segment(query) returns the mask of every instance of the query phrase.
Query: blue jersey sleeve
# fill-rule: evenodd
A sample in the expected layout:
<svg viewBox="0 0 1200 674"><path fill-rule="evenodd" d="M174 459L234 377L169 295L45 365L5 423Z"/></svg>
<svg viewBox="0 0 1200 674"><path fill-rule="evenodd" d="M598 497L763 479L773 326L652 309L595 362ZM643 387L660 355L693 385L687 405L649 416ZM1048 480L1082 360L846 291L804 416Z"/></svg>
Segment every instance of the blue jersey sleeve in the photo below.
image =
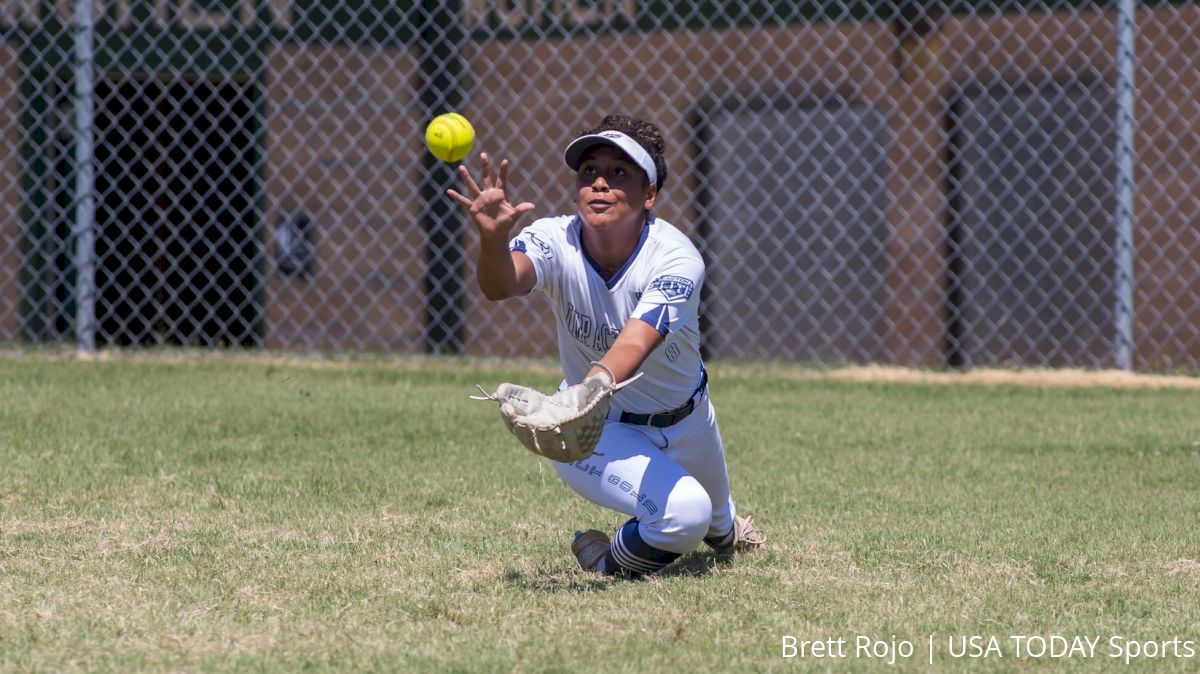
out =
<svg viewBox="0 0 1200 674"><path fill-rule="evenodd" d="M664 336L680 327L696 316L699 304L700 291L705 275L704 263L699 258L685 257L671 261L653 274L631 316L641 320L655 328Z"/></svg>

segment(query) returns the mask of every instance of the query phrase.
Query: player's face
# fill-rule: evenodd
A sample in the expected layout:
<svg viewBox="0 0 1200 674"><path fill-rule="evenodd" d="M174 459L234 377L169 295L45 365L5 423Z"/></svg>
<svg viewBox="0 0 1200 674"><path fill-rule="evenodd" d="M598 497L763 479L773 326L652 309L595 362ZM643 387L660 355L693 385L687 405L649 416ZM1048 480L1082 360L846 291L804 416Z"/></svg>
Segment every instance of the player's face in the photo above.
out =
<svg viewBox="0 0 1200 674"><path fill-rule="evenodd" d="M639 231L647 210L653 206L656 196L656 186L649 182L644 171L629 159L618 149L607 146L598 146L586 154L579 166L576 176L576 199L578 211L592 228L601 231L623 226L634 228Z"/></svg>

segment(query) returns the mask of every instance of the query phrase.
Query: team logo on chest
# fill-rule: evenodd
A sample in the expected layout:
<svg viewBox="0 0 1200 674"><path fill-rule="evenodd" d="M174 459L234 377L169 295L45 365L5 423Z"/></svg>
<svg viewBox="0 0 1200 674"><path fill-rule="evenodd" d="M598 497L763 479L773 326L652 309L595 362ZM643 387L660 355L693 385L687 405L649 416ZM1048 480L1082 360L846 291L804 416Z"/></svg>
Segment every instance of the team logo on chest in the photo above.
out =
<svg viewBox="0 0 1200 674"><path fill-rule="evenodd" d="M650 289L660 291L667 301L682 299L689 299L694 290L694 283L689 279L678 276L662 276L653 280L650 285Z"/></svg>

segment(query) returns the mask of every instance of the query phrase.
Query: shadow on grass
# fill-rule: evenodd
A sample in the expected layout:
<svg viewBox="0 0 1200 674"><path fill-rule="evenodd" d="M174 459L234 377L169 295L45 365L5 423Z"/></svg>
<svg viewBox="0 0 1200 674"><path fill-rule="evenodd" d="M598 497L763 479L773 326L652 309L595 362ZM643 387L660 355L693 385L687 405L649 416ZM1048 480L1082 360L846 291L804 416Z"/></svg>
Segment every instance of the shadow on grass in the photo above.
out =
<svg viewBox="0 0 1200 674"><path fill-rule="evenodd" d="M682 557L656 574L657 577L702 576L707 575L716 569L729 566L732 562L734 556L727 554L720 554L709 550L704 552L699 551L691 553Z"/></svg>
<svg viewBox="0 0 1200 674"><path fill-rule="evenodd" d="M643 578L629 578L605 576L576 572L564 572L558 568L540 568L531 573L510 569L503 574L503 580L512 587L528 591L544 593L578 593L603 591L618 583L639 581ZM697 577L707 575L716 569L729 566L733 558L731 555L721 555L710 551L702 552L698 551L682 557L674 563L655 574L654 577Z"/></svg>
<svg viewBox="0 0 1200 674"><path fill-rule="evenodd" d="M577 573L565 573L560 570L540 569L531 574L511 569L503 574L503 580L512 587L533 592L550 593L576 593L593 592L606 590L620 579L590 574L584 575Z"/></svg>

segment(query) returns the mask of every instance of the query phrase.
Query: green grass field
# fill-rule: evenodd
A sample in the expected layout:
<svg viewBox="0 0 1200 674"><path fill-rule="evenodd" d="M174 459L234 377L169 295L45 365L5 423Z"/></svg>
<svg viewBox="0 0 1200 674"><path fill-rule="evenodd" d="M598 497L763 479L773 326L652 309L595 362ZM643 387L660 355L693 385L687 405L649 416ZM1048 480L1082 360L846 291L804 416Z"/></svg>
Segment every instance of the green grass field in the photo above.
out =
<svg viewBox="0 0 1200 674"><path fill-rule="evenodd" d="M553 471L507 436L492 405L467 400L475 385L514 380L549 388L557 381L550 369L433 362L353 362L313 367L236 358L64 360L35 355L0 357L0 671L622 671L1197 671L1200 659L1200 390L1083 389L845 383L715 368L712 386L740 510L755 515L770 537L766 550L724 561L698 551L656 577L631 583L579 572L568 548L574 529L611 529L625 518L588 504L559 483ZM1103 636L1092 658L1017 658L1009 635ZM1112 658L1111 638L1195 641L1195 657ZM893 665L855 653L856 637L891 639L914 641L914 655ZM845 658L781 657L783 638L845 641ZM999 638L1003 657L954 658L946 645L957 634ZM929 665L928 635L935 634L933 666Z"/></svg>

